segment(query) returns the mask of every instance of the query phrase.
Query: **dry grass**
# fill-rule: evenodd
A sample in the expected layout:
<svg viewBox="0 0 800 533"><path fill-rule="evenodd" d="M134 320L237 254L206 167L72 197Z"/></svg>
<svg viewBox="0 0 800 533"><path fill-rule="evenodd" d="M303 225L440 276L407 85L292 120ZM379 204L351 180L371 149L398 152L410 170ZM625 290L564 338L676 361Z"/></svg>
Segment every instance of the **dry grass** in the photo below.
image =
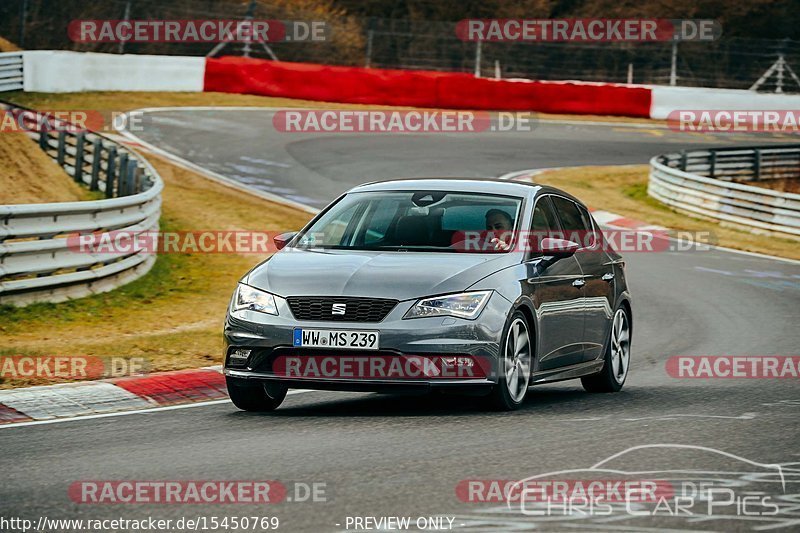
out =
<svg viewBox="0 0 800 533"><path fill-rule="evenodd" d="M152 272L143 278L109 293L58 304L36 304L22 309L0 308L0 335L3 339L0 355L144 356L153 372L220 364L222 355L221 329L226 307L237 280L265 257L254 255L215 254L169 254L160 256ZM221 185L155 157L150 157L166 183L163 196L162 231L229 230L277 231L297 229L311 216ZM19 379L0 382L0 388L49 383L47 379Z"/></svg>
<svg viewBox="0 0 800 533"><path fill-rule="evenodd" d="M65 171L40 149L25 133L0 133L0 204L14 204L76 201L89 199L91 195L88 190L79 186L67 175Z"/></svg>
<svg viewBox="0 0 800 533"><path fill-rule="evenodd" d="M16 45L10 41L0 36L0 52L14 52L22 50Z"/></svg>
<svg viewBox="0 0 800 533"><path fill-rule="evenodd" d="M694 218L673 211L647 195L646 191L647 187L649 167L645 165L620 167L577 167L547 171L534 178L536 182L555 186L587 201L592 208L608 210L634 219L665 226L671 229L691 231L711 231L717 238L720 246L796 259L800 259L800 243L792 240L753 234L726 227L711 221Z"/></svg>

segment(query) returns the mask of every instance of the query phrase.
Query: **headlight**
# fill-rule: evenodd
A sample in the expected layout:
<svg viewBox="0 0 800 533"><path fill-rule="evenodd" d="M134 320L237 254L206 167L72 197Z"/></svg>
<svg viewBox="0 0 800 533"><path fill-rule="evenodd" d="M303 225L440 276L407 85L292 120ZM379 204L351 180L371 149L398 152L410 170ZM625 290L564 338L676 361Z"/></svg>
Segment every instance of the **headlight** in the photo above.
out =
<svg viewBox="0 0 800 533"><path fill-rule="evenodd" d="M472 319L476 318L485 306L490 296L492 291L477 291L450 295L427 298L418 300L409 310L403 318L418 318L436 316L452 316L461 318Z"/></svg>
<svg viewBox="0 0 800 533"><path fill-rule="evenodd" d="M250 286L239 283L233 297L231 308L232 311L250 310L278 316L277 304L273 295Z"/></svg>

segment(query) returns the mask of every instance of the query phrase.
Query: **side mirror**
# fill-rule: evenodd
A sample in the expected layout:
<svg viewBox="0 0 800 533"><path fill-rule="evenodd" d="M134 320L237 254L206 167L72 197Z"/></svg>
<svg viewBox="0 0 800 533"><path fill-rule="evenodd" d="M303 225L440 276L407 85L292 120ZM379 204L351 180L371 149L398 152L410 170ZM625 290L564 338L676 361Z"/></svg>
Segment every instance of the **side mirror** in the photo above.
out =
<svg viewBox="0 0 800 533"><path fill-rule="evenodd" d="M543 238L540 244L540 251L543 256L552 256L556 258L565 258L574 255L580 247L580 244L569 240L554 238Z"/></svg>
<svg viewBox="0 0 800 533"><path fill-rule="evenodd" d="M277 250L281 250L296 236L298 232L287 232L274 236L273 240Z"/></svg>

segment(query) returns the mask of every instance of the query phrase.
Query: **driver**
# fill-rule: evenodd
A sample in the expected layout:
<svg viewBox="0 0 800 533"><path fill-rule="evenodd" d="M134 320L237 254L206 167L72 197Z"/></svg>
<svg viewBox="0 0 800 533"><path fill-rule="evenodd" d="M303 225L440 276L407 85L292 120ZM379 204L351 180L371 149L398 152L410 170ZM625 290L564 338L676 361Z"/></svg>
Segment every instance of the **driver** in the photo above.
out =
<svg viewBox="0 0 800 533"><path fill-rule="evenodd" d="M506 250L510 249L512 236L513 220L511 216L505 211L493 208L486 212L486 229L494 234L498 234L500 237L493 237L490 241L495 250Z"/></svg>

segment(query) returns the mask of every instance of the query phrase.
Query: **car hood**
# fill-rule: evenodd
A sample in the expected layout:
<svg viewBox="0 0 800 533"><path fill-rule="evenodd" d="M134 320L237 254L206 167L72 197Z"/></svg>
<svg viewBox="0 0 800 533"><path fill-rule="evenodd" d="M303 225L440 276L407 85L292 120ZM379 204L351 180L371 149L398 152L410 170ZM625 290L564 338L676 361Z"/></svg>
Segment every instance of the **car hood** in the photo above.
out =
<svg viewBox="0 0 800 533"><path fill-rule="evenodd" d="M243 281L252 286L284 297L295 296L353 296L391 298L401 300L465 290L480 280L496 271L518 263L520 258L515 253L485 254L356 251L288 249L275 255L251 271Z"/></svg>

